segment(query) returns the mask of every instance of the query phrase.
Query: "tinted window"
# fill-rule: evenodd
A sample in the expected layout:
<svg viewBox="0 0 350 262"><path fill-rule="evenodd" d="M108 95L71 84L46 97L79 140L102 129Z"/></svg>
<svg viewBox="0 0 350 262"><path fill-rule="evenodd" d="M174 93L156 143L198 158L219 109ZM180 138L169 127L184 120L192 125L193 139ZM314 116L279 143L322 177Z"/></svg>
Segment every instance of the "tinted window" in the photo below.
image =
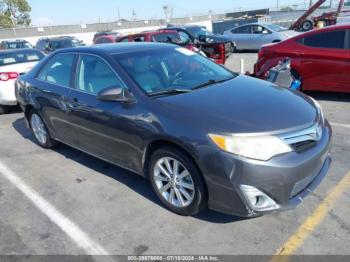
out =
<svg viewBox="0 0 350 262"><path fill-rule="evenodd" d="M303 39L303 44L307 46L319 48L330 48L343 49L344 47L345 31L343 30L341 31L336 31L320 33L308 36Z"/></svg>
<svg viewBox="0 0 350 262"><path fill-rule="evenodd" d="M8 53L9 52L4 53L0 53L0 66L14 64L24 63L29 62L33 62L41 60L44 56L40 51L34 50L29 50L27 51L15 51Z"/></svg>
<svg viewBox="0 0 350 262"><path fill-rule="evenodd" d="M7 49L12 49L29 48L33 48L33 46L29 43L25 41L18 41L14 42L8 42L7 45Z"/></svg>
<svg viewBox="0 0 350 262"><path fill-rule="evenodd" d="M145 41L145 37L143 36L134 36L136 37L132 37L133 41L138 42L144 42Z"/></svg>
<svg viewBox="0 0 350 262"><path fill-rule="evenodd" d="M186 43L190 42L191 40L190 36L186 33L182 31L178 32L180 36L181 42Z"/></svg>
<svg viewBox="0 0 350 262"><path fill-rule="evenodd" d="M107 88L118 87L124 87L121 81L107 64L101 59L97 57L93 56L86 55L82 55L80 60L78 64L77 83L77 89L92 94L97 95L101 91Z"/></svg>
<svg viewBox="0 0 350 262"><path fill-rule="evenodd" d="M200 36L210 36L214 35L203 27L187 27L186 29L196 38L198 38Z"/></svg>
<svg viewBox="0 0 350 262"><path fill-rule="evenodd" d="M44 66L44 67L41 71L38 77L40 80L67 87L69 87L70 83L72 68L75 56L70 54L59 54L55 56Z"/></svg>
<svg viewBox="0 0 350 262"><path fill-rule="evenodd" d="M153 36L153 41L157 42L174 43L179 43L182 41L177 33L160 33L162 34L157 34Z"/></svg>
<svg viewBox="0 0 350 262"><path fill-rule="evenodd" d="M265 31L267 30L263 27L259 25L253 25L252 28L252 33L255 34L262 34L265 29Z"/></svg>
<svg viewBox="0 0 350 262"><path fill-rule="evenodd" d="M225 80L234 76L231 72L218 65L211 61L184 48L175 47L175 48L164 49L148 51L143 51L125 54L115 55L115 60L122 65L126 72L130 75L143 91L150 94L167 90L178 89L190 89L204 83L217 80Z"/></svg>
<svg viewBox="0 0 350 262"><path fill-rule="evenodd" d="M233 33L240 34L250 34L251 32L251 27L249 26L243 26L232 30L231 32Z"/></svg>
<svg viewBox="0 0 350 262"><path fill-rule="evenodd" d="M66 48L73 47L82 46L82 42L80 40L76 39L64 39L60 40L53 40L51 41L51 45L54 51L55 50L62 48Z"/></svg>
<svg viewBox="0 0 350 262"><path fill-rule="evenodd" d="M118 42L129 42L129 38L127 37L128 38L124 38Z"/></svg>

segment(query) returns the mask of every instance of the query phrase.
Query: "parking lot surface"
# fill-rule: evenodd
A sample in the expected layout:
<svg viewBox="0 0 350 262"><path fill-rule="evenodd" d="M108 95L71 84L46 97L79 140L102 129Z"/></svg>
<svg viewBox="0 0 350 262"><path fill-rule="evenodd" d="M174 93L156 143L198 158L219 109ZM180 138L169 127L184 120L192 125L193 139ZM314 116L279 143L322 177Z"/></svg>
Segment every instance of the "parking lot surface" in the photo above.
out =
<svg viewBox="0 0 350 262"><path fill-rule="evenodd" d="M239 254L272 255L289 249L293 254L340 255L350 255L350 165L350 95L326 93L308 93L320 102L328 119L333 127L332 166L327 176L318 188L297 209L252 219L243 219L207 210L195 217L181 217L164 208L153 192L148 181L132 173L102 161L64 145L54 150L44 150L36 144L30 131L26 128L22 112L16 111L0 117L0 254L105 254L134 255L149 254ZM227 66L238 72L240 58L245 59L246 70L251 70L257 55L253 53L233 54Z"/></svg>

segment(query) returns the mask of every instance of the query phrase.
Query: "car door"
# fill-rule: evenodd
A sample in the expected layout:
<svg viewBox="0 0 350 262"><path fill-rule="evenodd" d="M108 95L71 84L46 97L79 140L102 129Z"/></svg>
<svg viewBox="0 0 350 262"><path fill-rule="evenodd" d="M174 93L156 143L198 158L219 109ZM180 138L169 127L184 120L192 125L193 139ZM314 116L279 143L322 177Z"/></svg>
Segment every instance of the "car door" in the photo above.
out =
<svg viewBox="0 0 350 262"><path fill-rule="evenodd" d="M251 49L251 26L249 25L245 25L231 30L231 36L232 40L236 43L237 49L242 50L246 50Z"/></svg>
<svg viewBox="0 0 350 262"><path fill-rule="evenodd" d="M264 27L260 25L252 25L251 42L251 48L249 49L258 50L265 44L270 43L274 40L271 39L271 36L272 32Z"/></svg>
<svg viewBox="0 0 350 262"><path fill-rule="evenodd" d="M69 96L72 106L69 113L74 124L74 130L78 137L79 145L80 149L93 155L129 169L136 165L136 150L129 141L132 140L133 116L134 106L125 104L118 102L109 102L98 100L98 93L106 88L126 87L119 77L108 63L100 57L93 55L83 54L78 58L75 89L71 89Z"/></svg>
<svg viewBox="0 0 350 262"><path fill-rule="evenodd" d="M300 42L304 47L303 52L299 56L294 63L298 63L296 67L303 80L303 90L341 91L349 88L349 50L345 47L347 46L346 35L346 30L331 30L333 31L320 32L305 36Z"/></svg>
<svg viewBox="0 0 350 262"><path fill-rule="evenodd" d="M72 129L70 119L68 113L69 106L67 103L67 98L71 84L72 86L72 79L76 55L72 54L57 54L48 61L41 70L32 84L37 94L36 98L41 107L41 112L45 121L53 136L58 139L68 144L72 145L76 144L77 140L75 135Z"/></svg>

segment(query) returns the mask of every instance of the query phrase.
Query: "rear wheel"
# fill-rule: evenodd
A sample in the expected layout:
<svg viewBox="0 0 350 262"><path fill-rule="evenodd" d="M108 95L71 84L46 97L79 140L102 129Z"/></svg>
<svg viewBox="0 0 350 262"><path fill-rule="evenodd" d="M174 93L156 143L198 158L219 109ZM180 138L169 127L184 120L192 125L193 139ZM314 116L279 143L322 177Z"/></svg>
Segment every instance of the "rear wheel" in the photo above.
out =
<svg viewBox="0 0 350 262"><path fill-rule="evenodd" d="M58 144L57 141L53 140L50 135L46 126L44 122L38 113L37 113L33 111L30 113L29 120L31 129L34 135L37 142L41 147L46 148L52 148Z"/></svg>
<svg viewBox="0 0 350 262"><path fill-rule="evenodd" d="M175 148L168 147L157 150L152 154L150 165L149 174L152 186L155 192L164 205L174 212L178 214L187 216L196 214L206 207L207 201L207 195L203 179L193 161L181 151Z"/></svg>
<svg viewBox="0 0 350 262"><path fill-rule="evenodd" d="M301 25L301 31L305 32L308 31L312 30L313 28L313 22L311 20L308 20L304 21Z"/></svg>

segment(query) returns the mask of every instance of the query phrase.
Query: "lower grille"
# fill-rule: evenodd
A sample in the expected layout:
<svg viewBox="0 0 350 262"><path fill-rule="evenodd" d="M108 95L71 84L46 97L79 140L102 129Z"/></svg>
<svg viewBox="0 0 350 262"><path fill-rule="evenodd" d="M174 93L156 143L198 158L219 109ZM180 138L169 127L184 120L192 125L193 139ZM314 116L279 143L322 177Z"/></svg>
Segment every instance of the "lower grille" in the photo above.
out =
<svg viewBox="0 0 350 262"><path fill-rule="evenodd" d="M298 143L291 144L291 146L294 150L295 152L300 153L316 145L316 141L312 140L305 140L307 141L296 142Z"/></svg>

